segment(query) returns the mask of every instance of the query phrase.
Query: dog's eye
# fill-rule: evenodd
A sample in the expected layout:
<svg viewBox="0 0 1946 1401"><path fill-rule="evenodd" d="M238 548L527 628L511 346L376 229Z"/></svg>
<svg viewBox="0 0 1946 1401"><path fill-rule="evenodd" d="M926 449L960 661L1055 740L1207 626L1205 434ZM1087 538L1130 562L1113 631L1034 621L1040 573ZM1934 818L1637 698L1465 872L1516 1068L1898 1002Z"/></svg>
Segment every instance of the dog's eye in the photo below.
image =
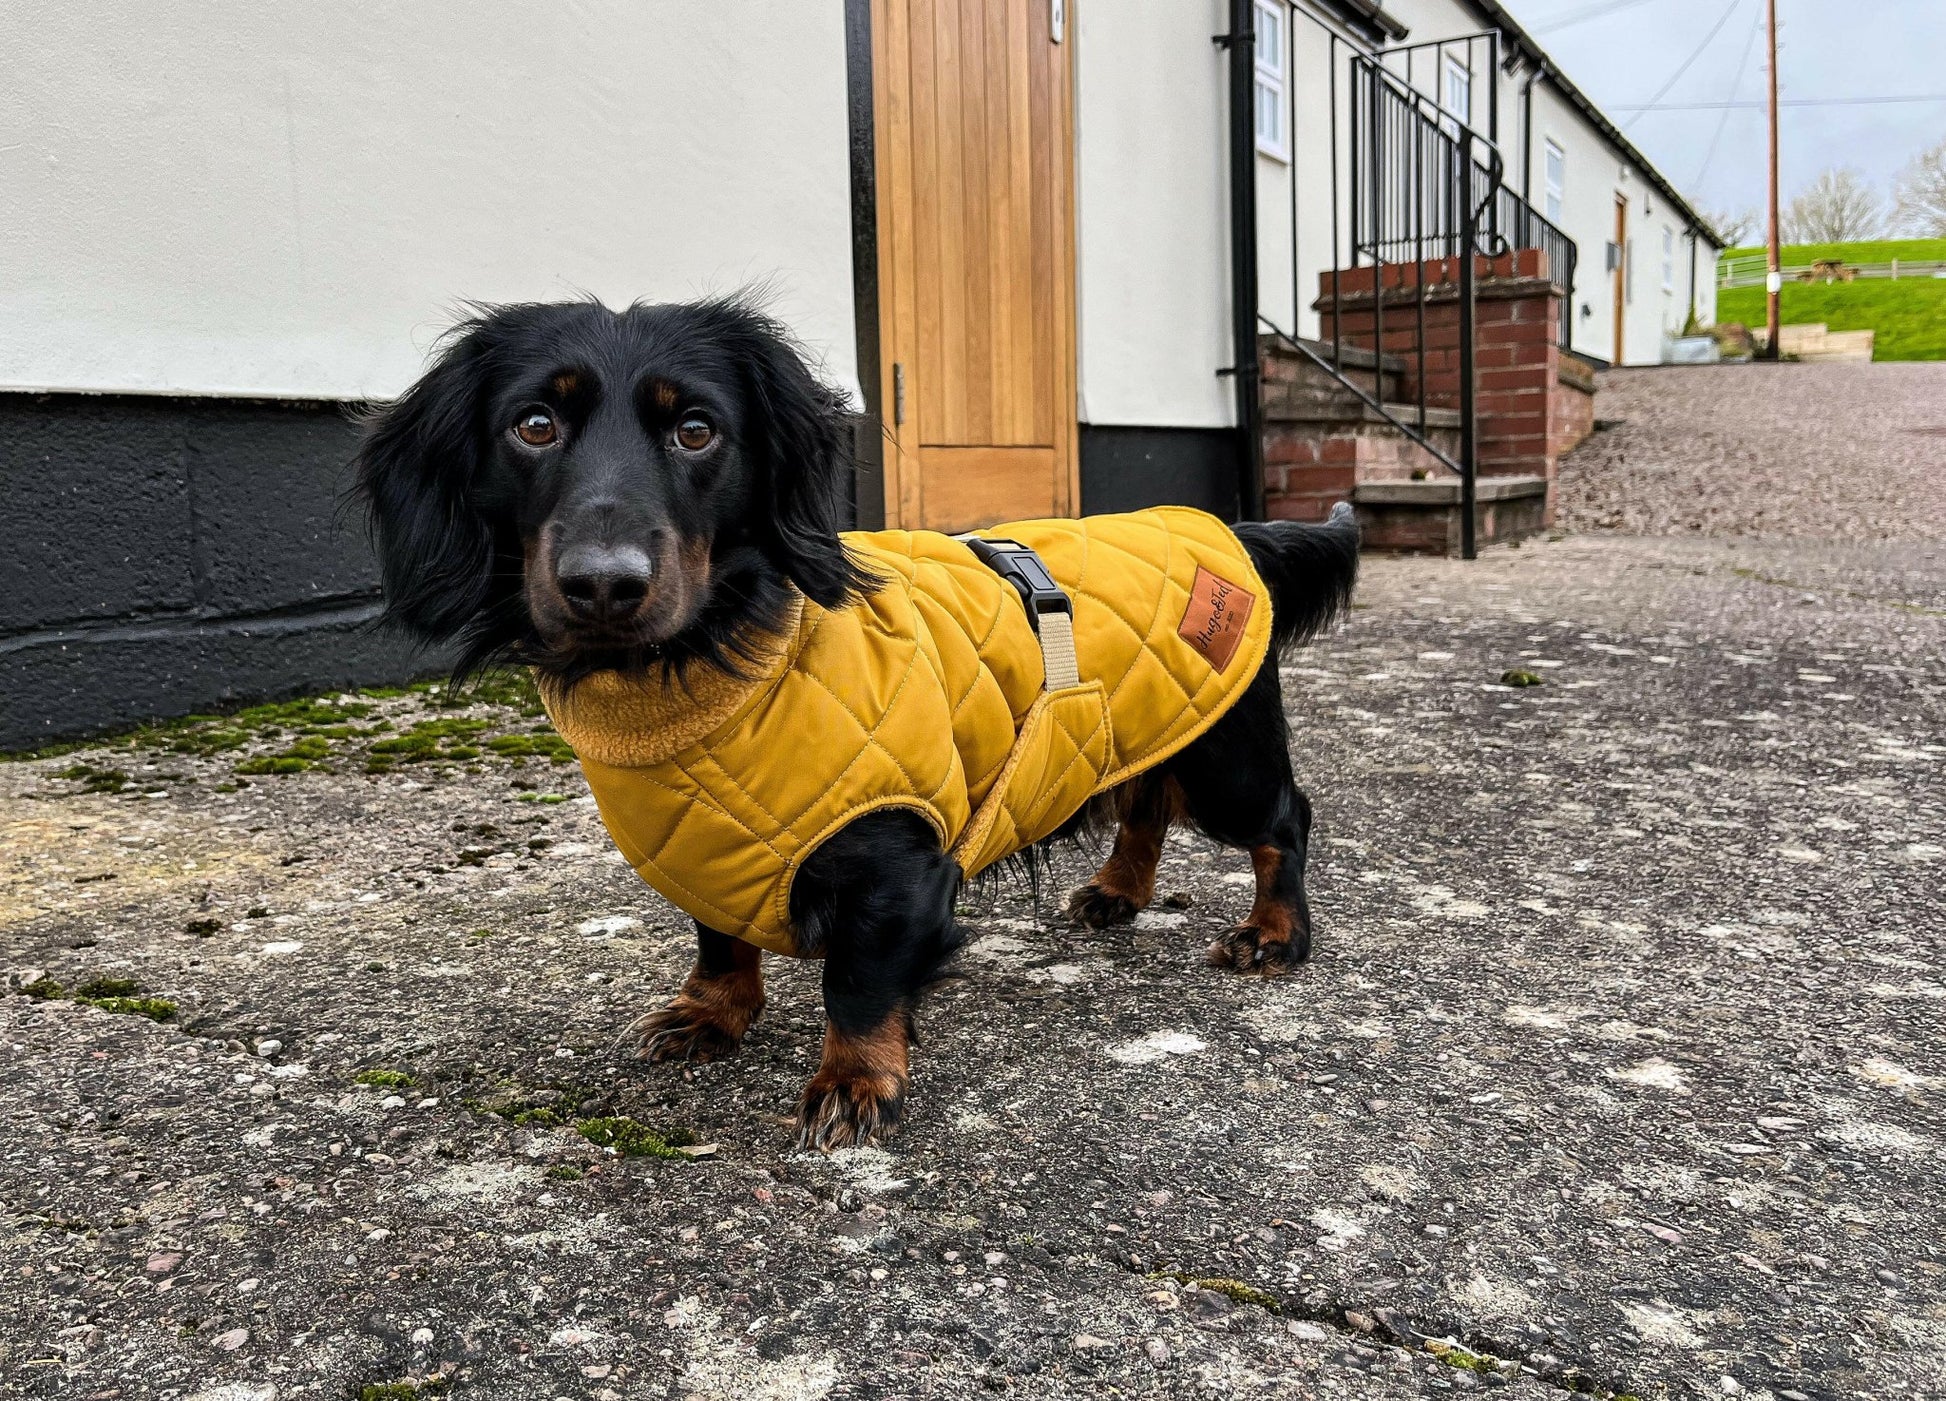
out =
<svg viewBox="0 0 1946 1401"><path fill-rule="evenodd" d="M544 410L535 409L525 412L514 423L514 433L524 443L533 447L544 447L552 444L558 439L558 428L552 415Z"/></svg>
<svg viewBox="0 0 1946 1401"><path fill-rule="evenodd" d="M694 452L707 448L714 440L716 435L712 423L700 414L693 412L685 415L677 427L675 435L677 443L686 450Z"/></svg>

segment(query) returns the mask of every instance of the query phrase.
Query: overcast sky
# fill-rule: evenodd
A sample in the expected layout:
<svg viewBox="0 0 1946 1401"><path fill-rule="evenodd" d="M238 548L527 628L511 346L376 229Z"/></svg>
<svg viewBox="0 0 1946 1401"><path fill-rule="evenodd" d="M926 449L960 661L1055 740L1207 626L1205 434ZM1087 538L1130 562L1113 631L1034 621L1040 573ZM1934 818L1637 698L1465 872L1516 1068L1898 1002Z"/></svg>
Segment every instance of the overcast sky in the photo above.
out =
<svg viewBox="0 0 1946 1401"><path fill-rule="evenodd" d="M1700 46L1702 50L1662 102L1762 101L1765 89L1762 25L1765 0L1503 0L1512 13L1678 189L1704 212L1761 208L1765 197L1765 119L1761 107L1724 111L1617 111L1622 105L1648 103ZM1778 0L1783 98L1946 95L1946 0ZM1828 166L1853 165L1886 188L1915 152L1946 139L1946 101L1895 105L1783 108L1781 183L1785 198Z"/></svg>

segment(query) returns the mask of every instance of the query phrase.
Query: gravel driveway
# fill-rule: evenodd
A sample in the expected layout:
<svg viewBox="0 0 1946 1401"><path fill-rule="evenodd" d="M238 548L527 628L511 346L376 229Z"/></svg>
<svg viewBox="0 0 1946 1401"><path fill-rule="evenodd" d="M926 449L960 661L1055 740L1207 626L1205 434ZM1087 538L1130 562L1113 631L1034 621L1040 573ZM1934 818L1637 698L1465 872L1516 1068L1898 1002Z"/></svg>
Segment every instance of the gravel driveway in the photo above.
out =
<svg viewBox="0 0 1946 1401"><path fill-rule="evenodd" d="M1598 420L1615 425L1597 433L1561 464L1558 524L1567 531L1604 530L1640 535L1764 536L1855 541L1946 540L1946 363L1829 364L1659 367L1614 371L1599 376Z"/></svg>

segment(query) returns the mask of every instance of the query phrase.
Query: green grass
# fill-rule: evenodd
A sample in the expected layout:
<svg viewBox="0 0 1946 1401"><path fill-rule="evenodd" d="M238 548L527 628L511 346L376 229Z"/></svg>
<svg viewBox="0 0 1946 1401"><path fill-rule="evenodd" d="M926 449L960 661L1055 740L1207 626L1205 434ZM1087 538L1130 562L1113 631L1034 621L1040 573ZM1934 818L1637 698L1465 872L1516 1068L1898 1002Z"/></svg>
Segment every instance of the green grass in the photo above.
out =
<svg viewBox="0 0 1946 1401"><path fill-rule="evenodd" d="M1897 259L1901 261L1946 261L1946 238L1891 240L1830 244L1808 244L1786 245L1781 249L1784 266L1807 264L1822 259L1836 259L1853 264L1882 263ZM1727 258L1740 258L1765 255L1766 249L1762 246L1728 250L1723 256Z"/></svg>
<svg viewBox="0 0 1946 1401"><path fill-rule="evenodd" d="M1876 331L1875 360L1946 360L1946 279L1916 277L1831 283L1786 282L1782 295L1782 313L1785 324L1825 323L1833 332L1861 330ZM1946 260L1946 237L1838 243L1786 245L1781 251L1783 266L1804 266L1820 260L1836 260L1850 265ZM1766 317L1764 288L1757 286L1723 290L1718 293L1717 321L1761 327ZM1762 257L1764 248L1730 249L1724 258Z"/></svg>
<svg viewBox="0 0 1946 1401"><path fill-rule="evenodd" d="M1831 331L1872 330L1876 332L1874 359L1881 361L1946 360L1946 279L1904 280L1875 279L1833 284L1786 284L1782 294L1782 317L1786 324L1825 323ZM1763 287L1727 289L1718 293L1717 322L1739 322L1761 328L1765 319L1765 295Z"/></svg>

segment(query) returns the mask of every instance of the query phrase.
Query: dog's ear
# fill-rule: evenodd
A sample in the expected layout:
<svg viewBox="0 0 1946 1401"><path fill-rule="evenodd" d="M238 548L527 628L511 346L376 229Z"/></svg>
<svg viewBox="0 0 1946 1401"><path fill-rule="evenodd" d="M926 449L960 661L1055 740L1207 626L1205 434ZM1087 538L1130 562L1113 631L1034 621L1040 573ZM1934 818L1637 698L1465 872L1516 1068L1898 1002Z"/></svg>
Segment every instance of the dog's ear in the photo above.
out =
<svg viewBox="0 0 1946 1401"><path fill-rule="evenodd" d="M430 369L401 397L370 418L356 461L355 490L367 507L380 560L388 619L426 642L445 641L461 633L487 604L492 577L494 542L490 525L472 501L473 483L480 464L480 403L485 388L480 326L474 322L450 341Z"/></svg>
<svg viewBox="0 0 1946 1401"><path fill-rule="evenodd" d="M762 457L771 507L765 516L766 548L776 565L806 597L826 608L836 608L880 581L858 563L838 537L849 513L847 505L855 474L853 431L844 398L817 378L779 325L760 315L738 307L745 325L747 349L744 364L751 388L751 444Z"/></svg>

